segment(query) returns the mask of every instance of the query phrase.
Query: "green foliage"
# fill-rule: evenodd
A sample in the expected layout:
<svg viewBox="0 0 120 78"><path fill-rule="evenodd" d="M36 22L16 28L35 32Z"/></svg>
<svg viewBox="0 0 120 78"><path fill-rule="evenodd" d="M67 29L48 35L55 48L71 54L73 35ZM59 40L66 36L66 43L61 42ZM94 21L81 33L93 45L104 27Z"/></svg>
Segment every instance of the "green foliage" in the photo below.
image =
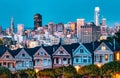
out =
<svg viewBox="0 0 120 78"><path fill-rule="evenodd" d="M4 41L0 38L0 46L4 45Z"/></svg>
<svg viewBox="0 0 120 78"><path fill-rule="evenodd" d="M18 77L19 78L36 78L36 72L32 69L27 69L23 70L19 70L16 74Z"/></svg>
<svg viewBox="0 0 120 78"><path fill-rule="evenodd" d="M7 78L12 78L11 72L8 68L1 66L0 67L0 78L2 78L4 76Z"/></svg>
<svg viewBox="0 0 120 78"><path fill-rule="evenodd" d="M77 75L76 69L71 65L67 67L65 67L64 74L64 78L72 78Z"/></svg>
<svg viewBox="0 0 120 78"><path fill-rule="evenodd" d="M105 76L106 74L107 76L112 75L116 73L120 73L120 62L118 61L113 61L108 63L107 63L103 65L100 72L102 73L100 74Z"/></svg>
<svg viewBox="0 0 120 78"><path fill-rule="evenodd" d="M99 75L99 71L100 73L98 66L97 66L93 64L89 65L87 65L82 67L78 70L78 74L83 76L87 75L88 76L95 76Z"/></svg>
<svg viewBox="0 0 120 78"><path fill-rule="evenodd" d="M37 73L37 77L46 77L55 78L54 70L52 69L46 69L42 70Z"/></svg>
<svg viewBox="0 0 120 78"><path fill-rule="evenodd" d="M66 67L65 66L57 68L55 68L55 75L58 76L62 76L64 73L64 78L72 78L77 75L76 69L71 65Z"/></svg>

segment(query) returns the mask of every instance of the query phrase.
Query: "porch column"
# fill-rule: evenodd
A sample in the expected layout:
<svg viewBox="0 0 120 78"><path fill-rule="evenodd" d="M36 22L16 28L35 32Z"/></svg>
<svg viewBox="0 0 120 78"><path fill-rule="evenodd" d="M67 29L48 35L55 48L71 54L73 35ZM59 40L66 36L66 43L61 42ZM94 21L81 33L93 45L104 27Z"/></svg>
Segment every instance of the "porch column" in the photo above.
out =
<svg viewBox="0 0 120 78"><path fill-rule="evenodd" d="M62 58L59 58L59 64L62 64Z"/></svg>
<svg viewBox="0 0 120 78"><path fill-rule="evenodd" d="M54 58L54 64L56 64L56 58Z"/></svg>

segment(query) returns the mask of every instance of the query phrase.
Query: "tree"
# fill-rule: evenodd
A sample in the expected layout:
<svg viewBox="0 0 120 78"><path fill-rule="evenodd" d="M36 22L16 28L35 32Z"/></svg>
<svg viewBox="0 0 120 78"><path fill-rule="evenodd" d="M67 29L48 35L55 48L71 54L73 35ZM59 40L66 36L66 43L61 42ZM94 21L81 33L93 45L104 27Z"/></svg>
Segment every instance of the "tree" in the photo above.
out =
<svg viewBox="0 0 120 78"><path fill-rule="evenodd" d="M36 78L36 72L32 69L26 69L25 72L28 76L28 78Z"/></svg>
<svg viewBox="0 0 120 78"><path fill-rule="evenodd" d="M77 74L77 73L75 68L71 65L67 66L69 67L65 67L64 74L65 75L64 78L72 78L78 75Z"/></svg>
<svg viewBox="0 0 120 78"><path fill-rule="evenodd" d="M0 66L0 78L12 78L11 71L7 68L6 67Z"/></svg>
<svg viewBox="0 0 120 78"><path fill-rule="evenodd" d="M42 70L37 73L37 77L41 77L50 78L55 78L54 70L52 69L45 69L43 70Z"/></svg>
<svg viewBox="0 0 120 78"><path fill-rule="evenodd" d="M28 74L24 72L26 71L24 70L19 70L17 73L18 78L28 78Z"/></svg>
<svg viewBox="0 0 120 78"><path fill-rule="evenodd" d="M120 62L118 61L114 61L107 63L103 65L100 71L101 75L106 76L112 76L116 74L116 73L120 73Z"/></svg>
<svg viewBox="0 0 120 78"><path fill-rule="evenodd" d="M0 37L0 45L1 47L4 43L2 39Z"/></svg>
<svg viewBox="0 0 120 78"><path fill-rule="evenodd" d="M63 75L63 67L61 67L53 69L55 70L55 76L58 76L56 77L61 76Z"/></svg>
<svg viewBox="0 0 120 78"><path fill-rule="evenodd" d="M17 76L19 78L36 78L36 71L35 73L34 69L26 69L24 70L19 70L16 74L15 72L15 76Z"/></svg>
<svg viewBox="0 0 120 78"><path fill-rule="evenodd" d="M98 66L97 66L93 64L89 65L87 65L82 67L78 70L78 74L82 76L98 76L100 71L99 70Z"/></svg>

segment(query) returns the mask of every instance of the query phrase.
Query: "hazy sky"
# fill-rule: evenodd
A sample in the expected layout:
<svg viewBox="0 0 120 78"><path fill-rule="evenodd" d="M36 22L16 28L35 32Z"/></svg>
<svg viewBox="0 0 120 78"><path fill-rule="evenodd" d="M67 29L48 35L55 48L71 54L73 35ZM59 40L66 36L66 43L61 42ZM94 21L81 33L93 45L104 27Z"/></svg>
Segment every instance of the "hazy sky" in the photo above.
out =
<svg viewBox="0 0 120 78"><path fill-rule="evenodd" d="M33 28L33 18L34 14L39 13L43 16L43 25L49 24L47 23L51 21L57 23L61 22L66 23L71 21L75 22L77 18L85 18L86 22L90 22L94 20L94 8L95 6L99 6L100 8L101 19L103 17L107 18L107 23L108 25L112 25L117 22L119 22L120 24L120 0L0 0L0 25L1 25L5 28L10 26L10 22L12 15L14 18L15 22L15 26L16 28L17 24L21 23L25 25L25 28L29 28L29 27Z"/></svg>

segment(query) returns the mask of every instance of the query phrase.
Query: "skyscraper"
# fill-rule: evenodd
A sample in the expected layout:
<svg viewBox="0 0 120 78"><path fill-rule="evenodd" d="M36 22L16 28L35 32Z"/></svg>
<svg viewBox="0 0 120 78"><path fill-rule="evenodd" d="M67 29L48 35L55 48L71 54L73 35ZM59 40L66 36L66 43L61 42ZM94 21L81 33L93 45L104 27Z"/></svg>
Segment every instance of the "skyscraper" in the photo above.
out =
<svg viewBox="0 0 120 78"><path fill-rule="evenodd" d="M106 18L102 18L102 26L106 26Z"/></svg>
<svg viewBox="0 0 120 78"><path fill-rule="evenodd" d="M108 29L106 22L106 18L103 18L102 21L102 25L100 27L101 35L100 39L102 40L103 39L107 39L108 34L107 31L107 27Z"/></svg>
<svg viewBox="0 0 120 78"><path fill-rule="evenodd" d="M11 32L13 35L14 31L14 18L12 16L11 21Z"/></svg>
<svg viewBox="0 0 120 78"><path fill-rule="evenodd" d="M84 23L85 19L77 19L77 36L79 39L80 40L81 31L80 33L81 29L81 26L84 26L85 22Z"/></svg>
<svg viewBox="0 0 120 78"><path fill-rule="evenodd" d="M35 14L34 17L34 29L37 29L38 27L42 27L42 15L38 14Z"/></svg>
<svg viewBox="0 0 120 78"><path fill-rule="evenodd" d="M24 24L18 24L17 27L18 31L18 35L23 35L24 33Z"/></svg>
<svg viewBox="0 0 120 78"><path fill-rule="evenodd" d="M94 22L95 20L95 25L98 26L99 26L99 19L100 13L99 15L100 10L99 7L95 7L95 15L94 20L95 18Z"/></svg>
<svg viewBox="0 0 120 78"><path fill-rule="evenodd" d="M99 40L100 36L100 26L97 26L92 23L88 24L87 24L83 26L81 26L81 29L80 34L81 32L80 39L81 43L89 43L94 41Z"/></svg>

